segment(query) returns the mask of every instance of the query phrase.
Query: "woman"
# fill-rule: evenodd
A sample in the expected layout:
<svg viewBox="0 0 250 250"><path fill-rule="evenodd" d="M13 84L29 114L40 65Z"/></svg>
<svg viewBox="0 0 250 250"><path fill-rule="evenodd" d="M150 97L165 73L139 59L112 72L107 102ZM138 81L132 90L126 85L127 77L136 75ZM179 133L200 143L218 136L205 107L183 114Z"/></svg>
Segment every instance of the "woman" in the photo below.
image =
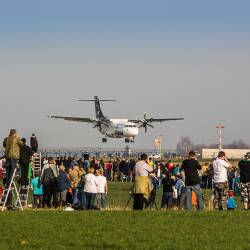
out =
<svg viewBox="0 0 250 250"><path fill-rule="evenodd" d="M84 183L85 183L84 187L85 201L85 208L89 210L95 209L94 208L94 204L97 192L97 187L96 176L94 175L95 171L95 169L93 168L89 168L88 173L84 178Z"/></svg>

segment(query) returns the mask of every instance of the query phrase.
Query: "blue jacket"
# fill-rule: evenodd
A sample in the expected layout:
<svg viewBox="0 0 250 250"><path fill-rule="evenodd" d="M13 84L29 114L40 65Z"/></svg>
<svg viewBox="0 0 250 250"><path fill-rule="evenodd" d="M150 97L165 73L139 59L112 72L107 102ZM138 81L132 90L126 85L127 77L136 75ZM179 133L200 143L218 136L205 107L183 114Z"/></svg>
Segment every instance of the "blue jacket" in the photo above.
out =
<svg viewBox="0 0 250 250"><path fill-rule="evenodd" d="M228 198L227 205L227 207L231 209L235 209L236 207L235 201L233 197L229 197L231 198Z"/></svg>
<svg viewBox="0 0 250 250"><path fill-rule="evenodd" d="M69 189L70 187L70 182L68 178L66 173L60 170L59 172L59 176L57 178L57 182L58 192L62 192Z"/></svg>

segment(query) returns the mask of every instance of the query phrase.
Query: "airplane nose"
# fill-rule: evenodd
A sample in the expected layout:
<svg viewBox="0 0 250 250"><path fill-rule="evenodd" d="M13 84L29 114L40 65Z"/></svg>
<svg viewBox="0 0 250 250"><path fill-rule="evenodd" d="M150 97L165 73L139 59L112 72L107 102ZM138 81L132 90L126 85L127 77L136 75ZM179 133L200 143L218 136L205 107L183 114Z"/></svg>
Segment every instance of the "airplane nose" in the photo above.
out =
<svg viewBox="0 0 250 250"><path fill-rule="evenodd" d="M138 135L139 133L139 129L137 128L130 128L124 131L124 135L130 137L134 137Z"/></svg>

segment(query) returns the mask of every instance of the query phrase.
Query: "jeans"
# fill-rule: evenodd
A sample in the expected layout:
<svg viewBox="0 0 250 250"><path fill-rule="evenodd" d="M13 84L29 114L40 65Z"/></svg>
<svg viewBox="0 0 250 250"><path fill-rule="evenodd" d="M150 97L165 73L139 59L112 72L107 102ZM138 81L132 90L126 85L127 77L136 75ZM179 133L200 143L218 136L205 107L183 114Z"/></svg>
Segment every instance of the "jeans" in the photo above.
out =
<svg viewBox="0 0 250 250"><path fill-rule="evenodd" d="M98 193L97 195L97 199L98 207L101 209L105 209L105 194L103 193Z"/></svg>
<svg viewBox="0 0 250 250"><path fill-rule="evenodd" d="M79 205L80 201L79 203L79 196L80 190L78 188L74 188L76 189L73 189L73 206Z"/></svg>
<svg viewBox="0 0 250 250"><path fill-rule="evenodd" d="M6 188L8 188L10 184L11 180L13 176L14 171L17 165L17 159L10 158L6 160Z"/></svg>
<svg viewBox="0 0 250 250"><path fill-rule="evenodd" d="M204 209L203 208L202 191L200 186L199 184L192 186L186 186L186 208L187 210L191 210L192 208L191 200L192 192L193 190L196 194L198 199L198 209L200 210Z"/></svg>
<svg viewBox="0 0 250 250"><path fill-rule="evenodd" d="M164 192L163 195L162 200L162 204L161 208L165 208L169 209L173 207L173 192Z"/></svg>
<svg viewBox="0 0 250 250"><path fill-rule="evenodd" d="M92 210L94 209L94 205L96 196L96 193L91 193L85 192L86 206L85 208L88 210Z"/></svg>

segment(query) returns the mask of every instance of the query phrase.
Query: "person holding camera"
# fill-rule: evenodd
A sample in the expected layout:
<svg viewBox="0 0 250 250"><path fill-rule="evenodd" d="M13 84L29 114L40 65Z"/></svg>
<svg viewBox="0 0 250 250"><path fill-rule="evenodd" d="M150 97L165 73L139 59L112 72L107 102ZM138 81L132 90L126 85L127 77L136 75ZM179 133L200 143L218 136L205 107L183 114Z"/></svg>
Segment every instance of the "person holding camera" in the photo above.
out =
<svg viewBox="0 0 250 250"><path fill-rule="evenodd" d="M226 156L225 152L221 151L220 151L218 155L218 158L214 160L213 165L213 172L214 192L214 196L213 205L214 209L225 210L227 210L227 203L229 187L228 180L228 171L231 167L231 165L227 159Z"/></svg>
<svg viewBox="0 0 250 250"><path fill-rule="evenodd" d="M8 137L4 139L4 143L3 144L5 148L6 166L6 184L5 189L8 189L11 183L12 178L14 173L14 171L20 158L20 146L22 146L22 143L20 137L15 129L11 129ZM7 201L7 206L9 210L11 208L12 198L12 193L11 191Z"/></svg>
<svg viewBox="0 0 250 250"><path fill-rule="evenodd" d="M184 160L181 167L181 173L184 174L185 178L183 178L185 181L185 187L186 209L191 211L192 207L192 198L192 190L197 195L198 201L198 209L201 210L203 209L202 191L200 186L201 180L197 171L202 169L201 165L199 163L196 158L196 154L194 151L190 151L188 159Z"/></svg>
<svg viewBox="0 0 250 250"><path fill-rule="evenodd" d="M133 193L134 199L133 209L136 210L143 210L145 201L148 201L152 190L151 179L149 175L149 174L153 172L153 169L149 165L147 162L147 154L142 154L141 156L141 160L135 164L135 180Z"/></svg>

